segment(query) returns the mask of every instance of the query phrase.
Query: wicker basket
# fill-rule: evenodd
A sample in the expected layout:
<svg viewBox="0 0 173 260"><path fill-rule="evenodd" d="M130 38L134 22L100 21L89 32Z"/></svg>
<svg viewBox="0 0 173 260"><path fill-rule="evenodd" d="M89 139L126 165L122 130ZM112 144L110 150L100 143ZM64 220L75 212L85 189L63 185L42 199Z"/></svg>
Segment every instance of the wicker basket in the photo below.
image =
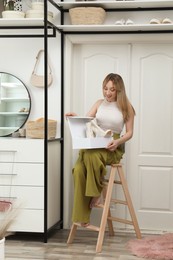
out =
<svg viewBox="0 0 173 260"><path fill-rule="evenodd" d="M71 8L69 11L70 16L72 25L82 25L99 24L103 24L104 21L106 16L106 13L104 9L100 7L77 7L75 8Z"/></svg>
<svg viewBox="0 0 173 260"><path fill-rule="evenodd" d="M33 138L43 139L44 137L44 118L40 118L35 121L28 121L26 124L26 137ZM58 121L49 119L48 122L48 139L54 139L56 135L57 122Z"/></svg>

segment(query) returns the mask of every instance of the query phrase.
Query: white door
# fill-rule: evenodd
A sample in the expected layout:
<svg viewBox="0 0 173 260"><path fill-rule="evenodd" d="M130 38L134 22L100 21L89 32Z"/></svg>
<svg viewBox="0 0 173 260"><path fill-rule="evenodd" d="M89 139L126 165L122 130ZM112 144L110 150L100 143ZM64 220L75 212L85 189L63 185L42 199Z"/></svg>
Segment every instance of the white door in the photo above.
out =
<svg viewBox="0 0 173 260"><path fill-rule="evenodd" d="M141 229L152 230L173 230L173 46L168 44L140 44L132 46L132 62L131 66L132 70L131 81L131 100L136 110L135 131L131 148L131 153L130 174L128 180L131 190Z"/></svg>
<svg viewBox="0 0 173 260"><path fill-rule="evenodd" d="M124 163L127 181L139 222L140 228L148 231L157 230L168 230L173 229L173 142L172 134L173 132L173 114L172 110L173 98L173 47L168 44L107 44L93 45L95 44L77 44L73 46L72 66L70 96L68 99L68 107L80 115L85 115L88 110L95 101L102 97L102 82L105 76L111 72L119 73L123 78L125 82L127 93L136 111L134 135L132 139L126 144L126 151ZM71 148L68 137L65 145L68 152L68 157L72 158L71 167L78 156L75 151L71 151L71 156L69 152ZM129 218L128 212L123 208L117 209L115 206L116 216L121 217L127 216ZM73 195L69 193L69 205L71 208ZM99 217L98 211L95 211L93 219L96 221ZM114 193L121 195L120 190L117 189ZM115 223L120 228L125 226ZM69 180L69 170L65 170L67 173ZM66 94L69 96L69 86ZM126 228L132 228L130 225ZM71 179L69 183L73 183Z"/></svg>
<svg viewBox="0 0 173 260"><path fill-rule="evenodd" d="M73 62L72 66L73 70L72 75L72 80L71 101L71 110L76 112L80 115L85 115L91 107L98 99L103 98L102 89L102 83L106 75L111 72L120 74L123 78L125 83L127 92L129 92L130 65L130 53L131 45L127 44L122 44L90 45L75 45L73 51ZM125 207L121 207L113 206L112 209L112 213L118 217L125 218L126 212ZM99 224L100 217L103 210L93 209L92 213L91 224ZM119 188L114 190L114 196L118 196L118 198L122 199L122 193ZM78 155L73 151L72 157L74 163ZM124 227L124 224L114 223L115 227ZM124 163L125 165L125 158Z"/></svg>

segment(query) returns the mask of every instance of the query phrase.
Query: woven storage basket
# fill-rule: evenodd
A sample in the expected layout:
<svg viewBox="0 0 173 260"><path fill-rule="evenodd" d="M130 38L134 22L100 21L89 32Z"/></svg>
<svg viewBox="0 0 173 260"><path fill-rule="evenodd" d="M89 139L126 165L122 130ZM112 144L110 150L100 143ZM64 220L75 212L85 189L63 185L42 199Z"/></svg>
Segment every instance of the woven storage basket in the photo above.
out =
<svg viewBox="0 0 173 260"><path fill-rule="evenodd" d="M100 7L74 7L76 8L71 8L69 11L70 16L72 25L84 25L97 24L101 24L104 22L106 15L106 13L104 9Z"/></svg>
<svg viewBox="0 0 173 260"><path fill-rule="evenodd" d="M44 137L44 118L40 118L35 121L28 121L26 124L26 137L33 138L43 139ZM48 139L54 139L56 135L56 132L57 122L58 121L49 119L48 122Z"/></svg>

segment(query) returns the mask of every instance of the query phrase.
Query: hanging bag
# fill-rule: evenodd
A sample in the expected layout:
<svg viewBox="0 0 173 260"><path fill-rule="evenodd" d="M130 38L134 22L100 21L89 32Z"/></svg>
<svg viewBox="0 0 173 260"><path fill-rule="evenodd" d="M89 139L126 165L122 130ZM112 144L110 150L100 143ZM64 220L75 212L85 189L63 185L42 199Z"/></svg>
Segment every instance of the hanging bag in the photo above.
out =
<svg viewBox="0 0 173 260"><path fill-rule="evenodd" d="M42 53L44 53L44 50L40 50L37 55L36 58L36 60L33 72L32 71L31 79L30 81L32 85L39 88L43 88L44 86L44 76L42 75L38 75L37 72L38 66L40 59ZM49 87L52 84L53 80L51 67L50 66L48 62L48 83L47 83Z"/></svg>

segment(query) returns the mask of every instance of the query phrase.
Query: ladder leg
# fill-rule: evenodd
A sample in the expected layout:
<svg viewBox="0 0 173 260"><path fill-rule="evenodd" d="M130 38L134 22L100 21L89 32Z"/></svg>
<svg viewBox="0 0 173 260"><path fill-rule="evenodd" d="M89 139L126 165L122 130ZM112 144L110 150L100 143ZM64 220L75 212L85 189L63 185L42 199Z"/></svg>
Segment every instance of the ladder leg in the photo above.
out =
<svg viewBox="0 0 173 260"><path fill-rule="evenodd" d="M71 244L72 243L75 236L76 231L77 229L77 225L74 223L73 223L71 228L67 242L67 244Z"/></svg>
<svg viewBox="0 0 173 260"><path fill-rule="evenodd" d="M96 251L97 253L101 252L102 248L103 241L106 225L108 215L110 204L112 192L112 190L113 188L115 175L116 169L117 168L112 166L109 180L108 184L106 197L105 199L103 211L102 215L101 222L99 230L98 238L96 247Z"/></svg>
<svg viewBox="0 0 173 260"><path fill-rule="evenodd" d="M141 234L138 223L135 212L132 202L130 194L128 189L127 182L124 175L123 170L121 166L120 166L117 168L119 177L122 184L123 189L124 193L127 203L130 215L132 220L136 235L136 236L139 240L141 238Z"/></svg>
<svg viewBox="0 0 173 260"><path fill-rule="evenodd" d="M109 234L110 236L114 236L113 222L110 218L109 220L109 217L111 217L111 211L109 206L108 214L108 219L107 219ZM108 186L104 187L102 194L103 194L104 201L105 201L107 192L107 187Z"/></svg>

